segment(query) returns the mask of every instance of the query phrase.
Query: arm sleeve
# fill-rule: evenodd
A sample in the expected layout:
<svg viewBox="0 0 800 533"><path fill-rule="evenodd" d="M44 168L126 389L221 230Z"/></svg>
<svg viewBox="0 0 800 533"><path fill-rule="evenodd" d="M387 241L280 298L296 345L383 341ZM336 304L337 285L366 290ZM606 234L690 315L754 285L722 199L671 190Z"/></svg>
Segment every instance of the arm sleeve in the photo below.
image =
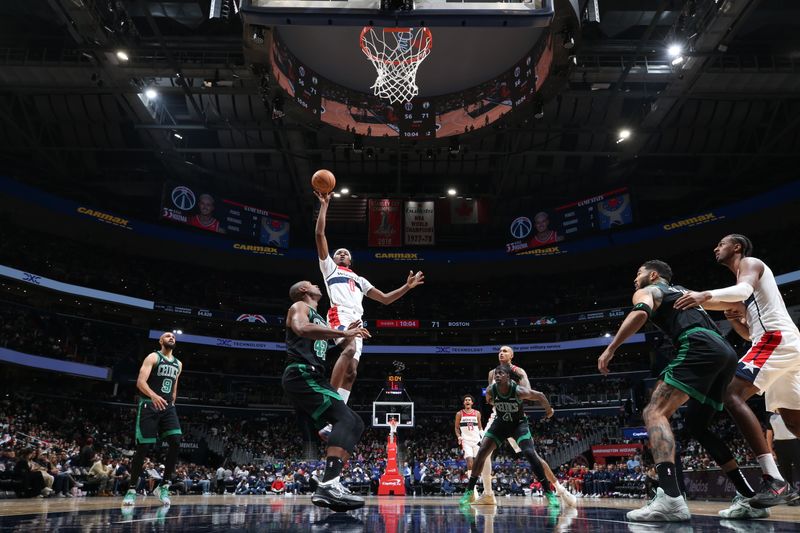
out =
<svg viewBox="0 0 800 533"><path fill-rule="evenodd" d="M324 259L325 260L320 259L319 261L320 269L324 277L326 278L332 273L336 270L336 265L332 258L329 256Z"/></svg>
<svg viewBox="0 0 800 533"><path fill-rule="evenodd" d="M709 291L713 300L724 302L742 302L748 299L753 293L754 289L749 283L741 282L734 286L727 287L722 289L717 289Z"/></svg>

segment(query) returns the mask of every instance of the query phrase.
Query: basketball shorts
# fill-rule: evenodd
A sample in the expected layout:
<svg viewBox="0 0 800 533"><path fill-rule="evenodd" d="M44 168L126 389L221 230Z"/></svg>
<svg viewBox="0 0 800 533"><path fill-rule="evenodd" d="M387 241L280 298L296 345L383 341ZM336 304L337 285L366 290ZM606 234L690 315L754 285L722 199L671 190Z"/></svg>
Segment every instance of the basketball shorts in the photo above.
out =
<svg viewBox="0 0 800 533"><path fill-rule="evenodd" d="M525 417L518 421L506 422L495 418L486 429L484 438L491 438L499 448L504 440L512 441L519 446L524 440L532 440L532 436L527 417Z"/></svg>
<svg viewBox="0 0 800 533"><path fill-rule="evenodd" d="M508 437L507 441L514 451L515 453L519 453L521 450L516 440L512 437ZM486 427L488 429L496 418L496 412L493 408Z"/></svg>
<svg viewBox="0 0 800 533"><path fill-rule="evenodd" d="M345 405L341 397L333 387L323 373L323 369L309 364L297 363L288 364L282 376L282 386L289 400L297 410L309 415L318 429L325 427L329 421L326 415L336 401Z"/></svg>
<svg viewBox="0 0 800 533"><path fill-rule="evenodd" d="M677 353L674 358L662 372L659 378L669 385L685 393L699 402L711 406L718 411L722 411L725 392L736 371L737 356L733 348L715 331L699 327L687 329L680 336L676 344Z"/></svg>
<svg viewBox="0 0 800 533"><path fill-rule="evenodd" d="M760 338L755 340L751 348L738 363L736 375L756 386L765 396L766 410L776 413L779 408L800 409L800 337L794 332L771 331L763 334Z"/></svg>
<svg viewBox="0 0 800 533"><path fill-rule="evenodd" d="M464 453L464 458L473 458L477 455L480 445L480 440L462 439L461 445Z"/></svg>
<svg viewBox="0 0 800 533"><path fill-rule="evenodd" d="M140 398L138 403L135 433L135 439L137 444L155 444L158 438L163 439L171 435L182 435L182 433L176 409L174 404L169 404L166 409L160 411L155 409L150 399Z"/></svg>
<svg viewBox="0 0 800 533"><path fill-rule="evenodd" d="M343 331L352 323L363 320L361 316L347 311L342 306L334 306L328 312L328 320L330 327ZM363 338L355 338L355 353L353 358L358 361L361 355L363 347ZM337 346L346 340L343 338L333 340Z"/></svg>

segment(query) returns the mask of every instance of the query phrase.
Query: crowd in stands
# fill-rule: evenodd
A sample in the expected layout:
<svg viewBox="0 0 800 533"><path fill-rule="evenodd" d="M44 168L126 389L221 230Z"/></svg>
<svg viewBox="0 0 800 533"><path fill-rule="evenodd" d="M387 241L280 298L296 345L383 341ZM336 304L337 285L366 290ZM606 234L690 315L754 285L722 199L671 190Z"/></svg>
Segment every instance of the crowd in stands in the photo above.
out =
<svg viewBox="0 0 800 533"><path fill-rule="evenodd" d="M130 407L75 401L56 402L48 398L15 394L0 401L0 480L15 479L17 494L69 497L88 495L121 495L132 482L141 491L153 490L163 476L162 451L156 450L146 462L142 478L131 481L129 471L134 410ZM323 444L314 440L307 446L293 416L233 417L207 410L180 415L187 438L220 439L223 453L209 455L204 462L183 456L175 473L173 491L181 493L282 494L311 492L322 467ZM425 416L417 419L417 427L398 432L400 466L410 494L446 494L463 491L467 481L466 467L452 432L452 421L449 416ZM640 497L645 486L648 461L637 457L614 464L586 466L579 457L554 470L564 485L578 495L605 497ZM596 435L590 443L609 443L620 433L617 417L575 417L532 422L532 432L539 452L547 461L566 446L583 441L584 437ZM374 493L385 466L386 429L368 428L343 472L343 482L355 491ZM494 486L500 494L534 494L541 490L525 462L504 445L494 456ZM716 467L695 440L687 439L681 443L681 461L685 470L702 470ZM713 428L731 442L740 465L756 464L730 420L721 416ZM238 464L230 459L236 450L251 453ZM679 437L684 422L678 415L674 422ZM598 437L597 428L608 428L608 432Z"/></svg>

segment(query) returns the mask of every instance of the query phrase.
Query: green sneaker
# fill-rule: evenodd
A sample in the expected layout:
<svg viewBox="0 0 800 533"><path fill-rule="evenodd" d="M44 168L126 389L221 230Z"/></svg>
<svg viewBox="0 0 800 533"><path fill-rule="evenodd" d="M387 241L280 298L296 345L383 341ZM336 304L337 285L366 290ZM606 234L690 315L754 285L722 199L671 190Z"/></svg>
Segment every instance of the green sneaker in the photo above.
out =
<svg viewBox="0 0 800 533"><path fill-rule="evenodd" d="M548 491L550 492L545 492L545 495L548 501L548 507L551 507L556 508L560 507L560 502L555 492L553 491Z"/></svg>
<svg viewBox="0 0 800 533"><path fill-rule="evenodd" d="M129 489L125 495L122 502L122 507L126 507L130 506L131 507L135 505L136 495L137 495L135 489Z"/></svg>
<svg viewBox="0 0 800 533"><path fill-rule="evenodd" d="M459 505L463 506L467 506L475 501L475 495L474 490L466 490L464 494L459 501Z"/></svg>
<svg viewBox="0 0 800 533"><path fill-rule="evenodd" d="M169 488L170 488L169 484L163 484L159 486L158 491L159 498L163 505L167 506L171 505Z"/></svg>

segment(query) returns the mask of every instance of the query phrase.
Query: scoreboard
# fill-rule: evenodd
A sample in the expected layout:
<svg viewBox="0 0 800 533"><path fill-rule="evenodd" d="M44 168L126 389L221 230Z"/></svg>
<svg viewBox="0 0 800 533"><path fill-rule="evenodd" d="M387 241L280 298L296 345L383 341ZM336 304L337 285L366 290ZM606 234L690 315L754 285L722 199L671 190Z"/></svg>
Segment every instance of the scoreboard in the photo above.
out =
<svg viewBox="0 0 800 533"><path fill-rule="evenodd" d="M436 127L436 111L432 101L424 99L414 99L404 104L398 122L399 133L401 138L431 138L435 137Z"/></svg>
<svg viewBox="0 0 800 533"><path fill-rule="evenodd" d="M295 76L293 80L295 101L301 106L309 111L316 116L319 116L321 107L320 80L319 76L311 69L303 65L299 65L293 73Z"/></svg>

